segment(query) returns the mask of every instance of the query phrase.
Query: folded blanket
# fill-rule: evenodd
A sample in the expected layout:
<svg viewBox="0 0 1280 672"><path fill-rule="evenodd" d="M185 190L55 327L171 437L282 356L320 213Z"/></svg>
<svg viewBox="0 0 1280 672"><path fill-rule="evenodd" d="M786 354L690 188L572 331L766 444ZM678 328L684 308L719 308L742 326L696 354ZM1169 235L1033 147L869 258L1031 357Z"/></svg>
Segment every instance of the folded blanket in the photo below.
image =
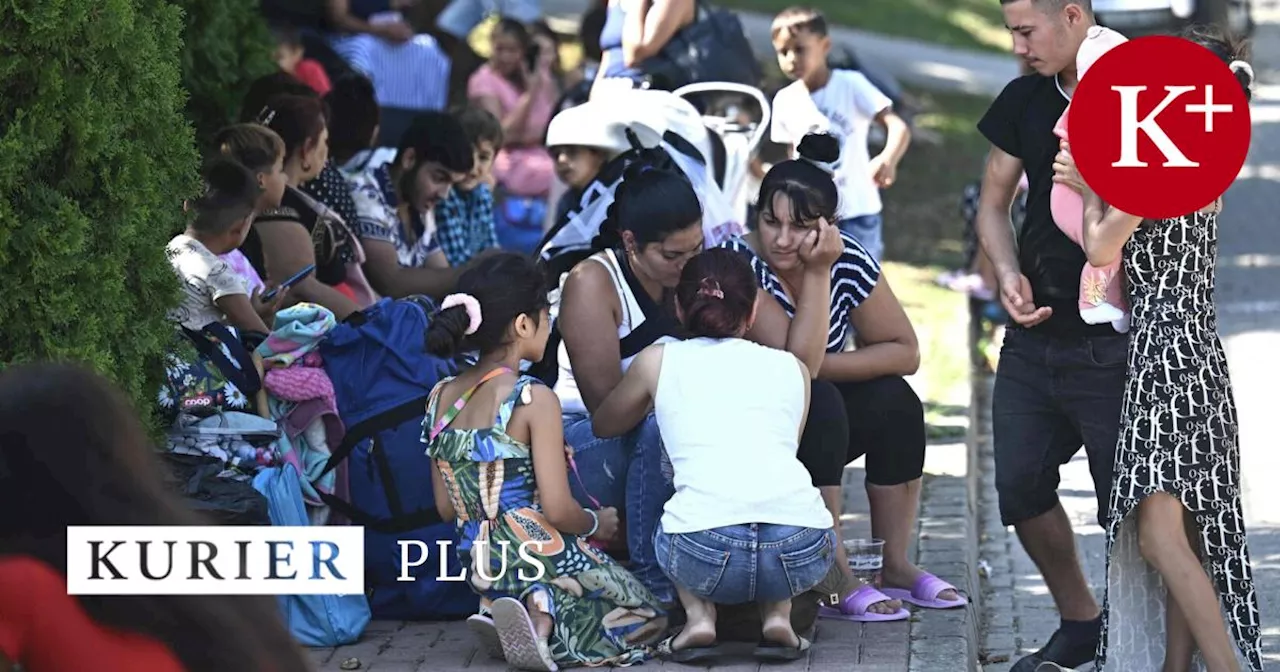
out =
<svg viewBox="0 0 1280 672"><path fill-rule="evenodd" d="M328 309L316 304L300 303L277 313L272 332L256 351L262 358L265 369L285 368L290 366L316 349L323 339L337 324L334 314Z"/></svg>

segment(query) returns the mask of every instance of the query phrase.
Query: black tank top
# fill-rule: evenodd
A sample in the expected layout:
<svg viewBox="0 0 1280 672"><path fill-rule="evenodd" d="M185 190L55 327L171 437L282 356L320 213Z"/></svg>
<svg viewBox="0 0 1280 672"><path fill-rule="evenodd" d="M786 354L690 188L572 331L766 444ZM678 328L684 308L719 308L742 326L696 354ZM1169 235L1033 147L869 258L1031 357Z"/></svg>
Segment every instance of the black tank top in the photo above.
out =
<svg viewBox="0 0 1280 672"><path fill-rule="evenodd" d="M286 188L280 207L259 213L254 222L279 221L292 221L300 224L311 234L316 262L315 278L330 287L346 281L346 265L356 259L352 235L341 217L332 210L294 187ZM254 226L240 249L261 277L267 278L265 261L261 243Z"/></svg>

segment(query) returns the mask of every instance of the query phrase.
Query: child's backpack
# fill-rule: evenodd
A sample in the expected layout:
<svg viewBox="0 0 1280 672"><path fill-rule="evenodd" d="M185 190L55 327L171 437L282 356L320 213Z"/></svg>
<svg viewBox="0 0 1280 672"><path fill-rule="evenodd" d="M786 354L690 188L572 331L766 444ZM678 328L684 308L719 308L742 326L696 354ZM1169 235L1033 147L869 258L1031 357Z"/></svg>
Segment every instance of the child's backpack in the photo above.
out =
<svg viewBox="0 0 1280 672"><path fill-rule="evenodd" d="M334 385L339 414L347 430L340 444L333 448L326 472L346 460L350 501L326 494L323 499L338 513L365 529L365 574L371 609L376 619L433 620L468 616L478 612L479 600L465 581L437 581L438 576L458 577L463 572L455 552L458 542L454 520L442 520L435 506L431 474L431 461L422 442L422 424L430 391L439 380L456 372L454 363L426 353L425 332L436 306L424 296L397 300L385 299L334 328L320 347L324 366ZM401 542L422 542L430 552L427 561L408 570L414 581L401 581ZM410 546L411 558L417 560L421 545Z"/></svg>
<svg viewBox="0 0 1280 672"><path fill-rule="evenodd" d="M289 631L298 642L308 647L332 647L346 645L358 640L371 619L369 604L365 594L349 595L279 595L278 599ZM253 479L253 487L266 497L272 526L306 526L310 524L302 494L300 478L292 463L264 469Z"/></svg>

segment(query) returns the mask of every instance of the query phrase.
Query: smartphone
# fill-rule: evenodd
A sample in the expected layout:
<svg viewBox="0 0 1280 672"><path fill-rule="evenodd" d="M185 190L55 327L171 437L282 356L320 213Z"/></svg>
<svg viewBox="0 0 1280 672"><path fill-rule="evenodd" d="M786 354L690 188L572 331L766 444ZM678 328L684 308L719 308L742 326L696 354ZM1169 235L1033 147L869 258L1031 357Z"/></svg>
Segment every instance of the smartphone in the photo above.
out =
<svg viewBox="0 0 1280 672"><path fill-rule="evenodd" d="M267 303L274 299L280 290L292 287L312 273L315 269L315 264L310 264L302 269L296 274L288 279L278 287L263 294L260 298L262 302Z"/></svg>

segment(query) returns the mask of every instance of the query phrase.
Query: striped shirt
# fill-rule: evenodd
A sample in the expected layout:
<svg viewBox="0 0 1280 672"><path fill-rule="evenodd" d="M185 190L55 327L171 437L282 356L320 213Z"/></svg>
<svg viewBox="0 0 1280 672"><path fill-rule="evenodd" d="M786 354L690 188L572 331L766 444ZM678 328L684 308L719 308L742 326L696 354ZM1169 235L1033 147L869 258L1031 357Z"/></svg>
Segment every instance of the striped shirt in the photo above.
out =
<svg viewBox="0 0 1280 672"><path fill-rule="evenodd" d="M335 52L354 69L368 77L374 85L377 102L383 107L423 111L441 110L445 108L450 84L451 60L431 35L421 34L402 44L396 44L372 35L331 35L330 42Z"/></svg>
<svg viewBox="0 0 1280 672"><path fill-rule="evenodd" d="M843 350L851 331L851 312L867 299L880 278L881 268L860 243L847 233L841 232L841 237L844 243L844 251L832 267L832 275L827 352L839 352ZM790 317L794 318L796 310L778 277L762 258L753 251L743 238L735 237L721 245L741 254L749 261L756 276L758 285L775 298Z"/></svg>

